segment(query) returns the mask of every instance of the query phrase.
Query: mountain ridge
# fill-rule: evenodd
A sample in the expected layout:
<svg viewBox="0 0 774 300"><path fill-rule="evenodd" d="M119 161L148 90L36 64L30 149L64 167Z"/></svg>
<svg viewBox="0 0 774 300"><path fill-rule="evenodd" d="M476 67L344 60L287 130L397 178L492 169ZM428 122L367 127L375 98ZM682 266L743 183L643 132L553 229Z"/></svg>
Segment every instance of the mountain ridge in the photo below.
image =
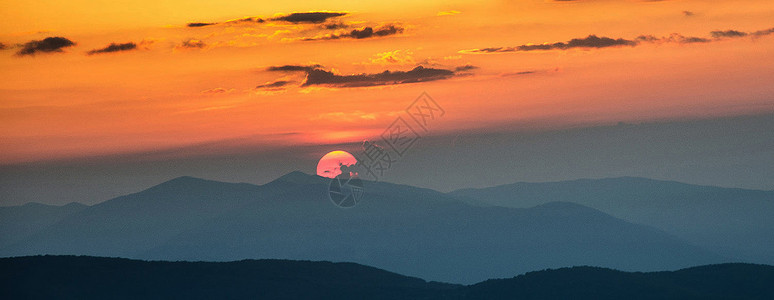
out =
<svg viewBox="0 0 774 300"><path fill-rule="evenodd" d="M774 192L774 190L755 189L736 187L726 187L713 185L689 183L681 181L661 179L655 179L646 177L632 176L616 176L612 177L588 178L580 178L565 180L539 181L519 181L511 183L501 184L489 186L474 188L473 187L461 188L450 191L448 194L454 194L465 191L474 190L481 190L514 185L548 184L575 183L603 182L616 181L630 181L644 183L662 183L680 185L684 186L699 187L718 189L751 191L768 192Z"/></svg>
<svg viewBox="0 0 774 300"><path fill-rule="evenodd" d="M626 222L598 210L571 203L552 203L525 209L472 206L441 192L423 188L380 182L364 181L364 199L352 209L342 210L329 201L326 179L295 171L261 186L242 183L225 183L186 177L180 177L141 191L102 202L70 216L24 240L0 249L0 257L37 254L72 254L166 260L205 260L224 261L248 258L267 258L351 261L384 268L388 267L404 274L449 282L472 282L513 272L578 264L590 264L629 270L663 270L728 260L709 251L689 244L662 230Z"/></svg>
<svg viewBox="0 0 774 300"><path fill-rule="evenodd" d="M769 299L774 296L774 266L738 263L706 265L670 271L654 272L627 272L607 268L580 266L533 271L507 278L489 279L468 285L460 285L429 281L364 265L348 262L282 260L244 260L224 262L147 261L119 258L80 256L46 256L0 258L0 297L32 299L134 299L138 298L153 299L185 298L190 299L233 299L256 298L286 299L569 299Z"/></svg>
<svg viewBox="0 0 774 300"><path fill-rule="evenodd" d="M770 234L774 229L774 220L770 217L774 210L774 191L752 190L694 185L669 181L662 181L636 177L624 177L594 180L588 179L569 181L534 183L523 182L478 189L462 189L449 193L453 197L475 205L510 207L531 207L549 202L562 201L572 202L597 209L611 215L633 223L648 225L664 230L694 244L710 249L723 255L745 261L765 263L774 263L774 237Z"/></svg>

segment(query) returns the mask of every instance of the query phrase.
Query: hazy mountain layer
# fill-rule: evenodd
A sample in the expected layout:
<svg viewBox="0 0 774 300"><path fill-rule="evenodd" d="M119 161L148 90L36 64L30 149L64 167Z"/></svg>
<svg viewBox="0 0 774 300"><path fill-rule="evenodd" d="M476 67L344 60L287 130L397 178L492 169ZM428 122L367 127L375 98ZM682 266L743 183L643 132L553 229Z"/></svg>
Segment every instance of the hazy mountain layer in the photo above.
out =
<svg viewBox="0 0 774 300"><path fill-rule="evenodd" d="M365 264L431 280L459 283L469 283L541 269L581 265L590 265L640 271L667 270L728 260L700 248L692 246L662 231L646 226L632 224L587 207L567 202L554 202L530 208L479 207L463 203L445 194L430 190L394 184L366 182L364 199L352 210L335 207L328 198L328 179L294 172L262 186L218 182L186 177L175 179L138 193L120 197L83 209L17 243L0 249L0 255L71 254L166 260L205 260L218 261L267 258L348 261Z"/></svg>
<svg viewBox="0 0 774 300"><path fill-rule="evenodd" d="M450 194L471 203L509 207L529 207L557 201L573 202L596 209L630 222L652 226L673 234L682 239L728 257L748 262L774 264L774 192L692 185L675 182L653 180L641 178L624 177L618 178L540 183L518 183L482 189L462 189Z"/></svg>

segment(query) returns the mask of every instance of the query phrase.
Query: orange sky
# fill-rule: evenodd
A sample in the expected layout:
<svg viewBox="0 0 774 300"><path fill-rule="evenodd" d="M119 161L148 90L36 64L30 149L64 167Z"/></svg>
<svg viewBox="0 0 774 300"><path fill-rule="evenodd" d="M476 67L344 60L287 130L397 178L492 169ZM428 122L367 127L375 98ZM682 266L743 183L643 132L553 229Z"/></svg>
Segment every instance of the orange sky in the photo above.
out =
<svg viewBox="0 0 774 300"><path fill-rule="evenodd" d="M0 164L161 149L222 140L240 140L261 147L358 141L376 136L415 98L425 90L448 112L432 129L435 133L519 126L555 127L640 120L698 118L774 111L774 59L774 30L774 3L767 0L727 1L569 1L427 1L417 4L412 1L369 2L359 1L290 1L259 3L252 1L91 1L12 1L4 1L0 14L0 69ZM333 84L310 84L305 71L283 72L266 70L272 66L320 64L319 70L341 75L412 70L417 66L454 72L443 78L418 83L382 84L366 87L349 87ZM469 50L562 42L593 35L632 42L608 47L570 47L545 50L478 53ZM61 36L76 44L51 53L41 50L29 55L19 55L27 42ZM319 23L282 21L281 17L296 12L346 12ZM399 32L358 39L347 36L368 27L376 31L393 25ZM88 51L131 41L137 49L87 55ZM227 22L247 17L262 18L265 22ZM202 27L186 27L189 22L220 23ZM739 33L712 36L711 31L730 31ZM257 86L286 81L282 87ZM703 42L687 43L689 37L701 38ZM469 64L475 69L454 71ZM323 26L334 24L341 28L328 29ZM636 38L642 35L653 36L650 40Z"/></svg>

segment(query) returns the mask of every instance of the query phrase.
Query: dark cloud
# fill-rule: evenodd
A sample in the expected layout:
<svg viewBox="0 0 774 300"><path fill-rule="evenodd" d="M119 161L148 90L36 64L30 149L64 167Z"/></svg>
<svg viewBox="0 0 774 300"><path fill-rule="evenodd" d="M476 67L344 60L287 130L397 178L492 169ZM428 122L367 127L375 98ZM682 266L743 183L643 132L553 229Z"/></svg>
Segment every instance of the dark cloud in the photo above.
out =
<svg viewBox="0 0 774 300"><path fill-rule="evenodd" d="M711 40L705 38L697 37L686 37L680 36L680 38L678 41L678 42L683 43L707 43L711 41Z"/></svg>
<svg viewBox="0 0 774 300"><path fill-rule="evenodd" d="M379 73L367 73L348 75L340 75L324 69L319 65L286 65L282 66L272 66L266 70L271 71L302 72L306 73L306 79L300 86L356 87L360 87L401 84L410 83L431 81L447 79L456 76L462 76L467 74L461 74L456 72L474 69L476 67L469 65L458 67L453 70L434 68L426 68L422 66L418 66L411 70L407 71L391 71L387 70ZM279 81L275 82L257 86L257 88L277 88L285 86L293 82Z"/></svg>
<svg viewBox="0 0 774 300"><path fill-rule="evenodd" d="M202 91L200 93L204 94L208 94L212 95L217 94L224 94L229 93L234 91L234 89L229 89L218 87L219 88L214 88Z"/></svg>
<svg viewBox="0 0 774 300"><path fill-rule="evenodd" d="M4 50L9 49L9 46L3 43L0 43L0 50Z"/></svg>
<svg viewBox="0 0 774 300"><path fill-rule="evenodd" d="M519 76L526 75L535 74L538 72L536 71L520 71L518 72L512 72L500 74L501 77Z"/></svg>
<svg viewBox="0 0 774 300"><path fill-rule="evenodd" d="M107 53L125 51L133 50L137 48L136 44L132 42L127 42L129 43L123 43L119 44L113 43L103 48L99 49L95 49L88 52L89 55L99 54L102 53Z"/></svg>
<svg viewBox="0 0 774 300"><path fill-rule="evenodd" d="M263 19L258 17L247 17L241 19L231 20L224 23L230 24L239 23L263 23L267 21Z"/></svg>
<svg viewBox="0 0 774 300"><path fill-rule="evenodd" d="M637 41L655 43L660 43L664 42L673 43L681 43L685 44L696 43L707 43L712 41L711 39L698 37L687 37L677 33L674 33L667 37L658 37L651 35L642 35L636 38Z"/></svg>
<svg viewBox="0 0 774 300"><path fill-rule="evenodd" d="M332 18L343 16L349 14L346 12L304 12L302 13L291 13L268 19L270 21L287 22L296 24L305 23L318 24L323 23ZM260 17L245 17L245 18L230 20L223 22L192 22L185 25L188 27L203 27L224 24L256 23L264 23L268 21ZM338 23L332 23L328 29L343 28L345 27L337 27Z"/></svg>
<svg viewBox="0 0 774 300"><path fill-rule="evenodd" d="M365 27L357 29L354 29L349 32L338 34L332 34L319 37L305 38L303 40L311 41L316 40L331 40L348 38L361 39L386 36L398 34L403 32L404 28L397 25L391 24L389 25L385 25L376 29L369 27Z"/></svg>
<svg viewBox="0 0 774 300"><path fill-rule="evenodd" d="M622 46L636 46L640 43L680 43L684 44L703 43L707 43L726 38L739 38L748 36L757 37L774 34L774 28L761 30L752 32L745 32L736 30L714 31L710 32L711 38L688 36L684 36L678 33L674 33L666 37L657 37L653 35L641 35L633 40L629 40L620 38L616 39L591 35L582 39L573 39L567 42L563 42L540 44L530 44L513 47L494 47L464 50L459 51L459 53L480 53L478 54L512 52L523 51L552 50L556 49L563 50L574 48L600 48Z"/></svg>
<svg viewBox="0 0 774 300"><path fill-rule="evenodd" d="M695 15L695 13L691 11L684 10L683 12L682 10L682 14L687 17L690 17Z"/></svg>
<svg viewBox="0 0 774 300"><path fill-rule="evenodd" d="M314 64L316 65L294 65L272 66L266 69L269 71L302 71L307 72L313 70L313 69L322 68L322 66L318 64Z"/></svg>
<svg viewBox="0 0 774 300"><path fill-rule="evenodd" d="M359 87L400 84L422 82L440 80L451 78L455 75L454 71L444 69L426 68L419 66L409 71L391 71L387 70L381 73L348 75L339 75L332 72L321 69L313 69L307 72L307 77L302 86L307 86L318 85L336 87Z"/></svg>
<svg viewBox="0 0 774 300"><path fill-rule="evenodd" d="M748 33L739 31L733 30L728 30L724 31L713 31L711 32L711 36L715 38L728 38L743 37L748 35L746 34Z"/></svg>
<svg viewBox="0 0 774 300"><path fill-rule="evenodd" d="M468 50L464 50L464 52L481 53L487 53L508 52L513 52L517 50L517 48L515 47L490 47L486 48Z"/></svg>
<svg viewBox="0 0 774 300"><path fill-rule="evenodd" d="M294 23L322 23L331 18L334 18L346 15L346 12L306 12L302 13L293 13L274 18L271 20L278 21L282 21Z"/></svg>
<svg viewBox="0 0 774 300"><path fill-rule="evenodd" d="M527 51L552 50L565 50L575 48L601 48L623 46L633 46L637 45L637 41L628 40L620 38L616 39L605 37L599 37L595 35L590 35L585 38L580 38L573 39L567 42L562 42L539 44L530 44L513 47L501 47L466 50L460 51L467 53L493 53L504 52Z"/></svg>
<svg viewBox="0 0 774 300"><path fill-rule="evenodd" d="M774 33L774 28L770 28L768 29L756 31L751 33L752 36L757 36L755 37L769 35L773 33Z"/></svg>
<svg viewBox="0 0 774 300"><path fill-rule="evenodd" d="M460 72L467 71L475 69L478 69L478 67L471 65L467 64L469 65L459 66L454 69L456 73L457 72Z"/></svg>
<svg viewBox="0 0 774 300"><path fill-rule="evenodd" d="M207 26L216 25L220 23L211 23L197 22L187 23L187 27L203 27Z"/></svg>
<svg viewBox="0 0 774 300"><path fill-rule="evenodd" d="M204 48L206 45L203 41L194 39L191 39L184 41L177 47L182 48Z"/></svg>
<svg viewBox="0 0 774 300"><path fill-rule="evenodd" d="M366 27L361 30L352 30L350 36L357 39L368 38L376 36L384 36L397 34L402 33L404 29L401 27L393 25L388 25L380 28L374 31L371 27Z"/></svg>
<svg viewBox="0 0 774 300"><path fill-rule="evenodd" d="M635 39L636 41L649 42L656 42L662 40L662 38L659 38L653 35L640 35Z"/></svg>
<svg viewBox="0 0 774 300"><path fill-rule="evenodd" d="M320 26L321 28L330 30L341 29L349 28L349 25L341 22L330 22L332 23L321 24Z"/></svg>
<svg viewBox="0 0 774 300"><path fill-rule="evenodd" d="M323 23L329 19L340 17L347 14L346 12L320 12L312 11L314 12L296 13L292 13L269 19L271 21L287 22L296 24L303 23L307 23L316 24ZM267 20L259 17L248 17L244 18L222 22L192 22L187 24L188 27L202 27L223 24L255 23L265 23Z"/></svg>
<svg viewBox="0 0 774 300"><path fill-rule="evenodd" d="M225 24L232 24L249 23L263 23L267 21L263 19L258 17L246 17L244 18L231 20L223 22L192 22L185 25L188 27L194 28L211 26Z"/></svg>
<svg viewBox="0 0 774 300"><path fill-rule="evenodd" d="M289 81L279 80L273 82L260 85L256 86L257 89L263 89L274 90L279 89L288 85L292 83L292 81Z"/></svg>
<svg viewBox="0 0 774 300"><path fill-rule="evenodd" d="M620 46L635 46L636 42L620 38L616 39L605 37L599 37L595 35L589 35L588 37L580 39L573 39L565 43L563 42L559 42L551 44L531 45L523 45L516 47L520 51L548 50L557 49L564 50L572 48L600 48Z"/></svg>
<svg viewBox="0 0 774 300"><path fill-rule="evenodd" d="M270 21L287 22L296 24L305 23L317 24L326 22L329 19L338 17L348 14L345 12L307 12L303 13L293 13L280 16L269 19ZM244 18L231 20L223 22L192 22L185 25L188 27L203 27L221 24L259 23L264 23L268 20L258 17L246 17ZM336 27L335 23L331 23L331 28L327 29L342 28L344 27Z"/></svg>
<svg viewBox="0 0 774 300"><path fill-rule="evenodd" d="M20 49L16 54L20 56L27 55L33 55L39 52L49 53L56 52L63 52L62 48L74 46L75 44L74 42L66 38L62 37L48 37L42 40L34 40L21 45L22 49Z"/></svg>

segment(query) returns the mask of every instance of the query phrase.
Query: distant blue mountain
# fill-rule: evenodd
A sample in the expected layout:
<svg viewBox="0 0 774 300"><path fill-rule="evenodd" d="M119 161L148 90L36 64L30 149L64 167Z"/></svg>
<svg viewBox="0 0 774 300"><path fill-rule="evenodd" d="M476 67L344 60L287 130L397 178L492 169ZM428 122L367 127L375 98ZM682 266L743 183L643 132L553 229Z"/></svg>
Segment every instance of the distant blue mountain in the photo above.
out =
<svg viewBox="0 0 774 300"><path fill-rule="evenodd" d="M459 283L471 283L490 278L505 277L533 270L580 265L590 265L640 271L666 270L727 261L724 257L687 243L667 233L647 226L632 224L579 204L564 202L552 202L529 208L482 207L466 204L446 194L426 189L380 182L365 182L365 198L354 208L342 209L333 205L327 196L329 179L297 172L293 172L262 186L240 183L224 183L188 177L177 178L141 192L120 197L82 209L20 241L0 249L0 256L48 254L71 254L163 260L194 260L225 261L253 258L300 259L356 262L431 280Z"/></svg>
<svg viewBox="0 0 774 300"><path fill-rule="evenodd" d="M31 257L0 258L0 298L7 299L449 299L673 299L774 299L774 266L743 264L729 264L702 266L671 272L631 273L596 267L577 267L532 272L507 279L494 279L467 286L431 282L353 263L341 263L281 260L246 260L230 262L184 262L144 261L115 258L77 256L35 256Z"/></svg>
<svg viewBox="0 0 774 300"><path fill-rule="evenodd" d="M82 204L73 202L62 206L47 205L38 203L28 203L20 206L0 207L0 248L5 247L29 237L33 234L50 226L60 221L66 217L88 207Z"/></svg>
<svg viewBox="0 0 774 300"><path fill-rule="evenodd" d="M693 185L674 182L628 177L603 179L586 179L570 181L541 183L517 183L481 189L462 189L449 194L472 204L522 208L558 201L572 202L593 208L630 222L652 226L665 231L691 243L739 261L774 264L774 191L765 191Z"/></svg>

